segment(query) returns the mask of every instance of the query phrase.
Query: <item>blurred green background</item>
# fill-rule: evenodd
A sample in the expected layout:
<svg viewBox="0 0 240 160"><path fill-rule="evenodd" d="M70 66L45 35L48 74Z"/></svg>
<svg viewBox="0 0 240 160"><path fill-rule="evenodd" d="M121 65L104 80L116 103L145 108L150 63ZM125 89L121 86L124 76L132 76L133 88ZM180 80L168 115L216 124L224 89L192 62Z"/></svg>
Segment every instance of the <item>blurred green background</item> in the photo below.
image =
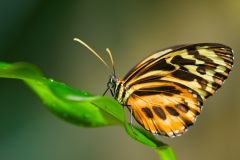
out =
<svg viewBox="0 0 240 160"><path fill-rule="evenodd" d="M45 0L23 1L12 0L10 1L0 1L0 60L8 63L23 61L30 62L38 66L46 76L65 83L74 88L88 91L93 94L101 95L105 91L110 72L94 55L83 46L72 40L76 37L80 38L95 50L110 64L105 48L109 47L114 57L117 76L122 77L138 62L152 53L162 48L176 44L188 42L216 42L228 45L234 49L236 62L229 78L219 92L206 101L202 112L195 125L183 136L171 139L159 137L163 142L170 144L173 148L178 160L198 160L207 159L212 160L239 159L240 129L240 120L239 75L240 65L238 60L240 52L240 0L191 1L160 1L154 0L146 1L109 1L105 0L99 1L49 1ZM69 124L54 116L46 109L36 95L21 81L8 79L0 79L0 160L67 160L93 160L97 159L112 160L155 160L159 159L154 150L131 139L125 132L123 128L115 126L98 128L82 128Z"/></svg>

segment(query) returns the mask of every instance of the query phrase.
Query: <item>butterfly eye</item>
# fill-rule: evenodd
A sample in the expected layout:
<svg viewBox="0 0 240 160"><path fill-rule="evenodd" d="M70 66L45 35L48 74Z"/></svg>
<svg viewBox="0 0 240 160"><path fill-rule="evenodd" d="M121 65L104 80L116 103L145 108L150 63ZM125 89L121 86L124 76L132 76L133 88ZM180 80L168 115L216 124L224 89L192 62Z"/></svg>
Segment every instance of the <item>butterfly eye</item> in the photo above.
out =
<svg viewBox="0 0 240 160"><path fill-rule="evenodd" d="M112 76L114 75L110 76L109 83L112 84L113 87L117 82L119 80L114 76Z"/></svg>

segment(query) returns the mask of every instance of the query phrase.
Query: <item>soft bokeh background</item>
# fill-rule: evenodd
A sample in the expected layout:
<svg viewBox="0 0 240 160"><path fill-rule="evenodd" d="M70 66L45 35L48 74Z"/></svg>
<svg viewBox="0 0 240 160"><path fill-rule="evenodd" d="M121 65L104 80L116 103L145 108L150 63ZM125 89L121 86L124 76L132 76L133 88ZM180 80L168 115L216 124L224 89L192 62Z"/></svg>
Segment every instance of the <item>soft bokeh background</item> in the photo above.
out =
<svg viewBox="0 0 240 160"><path fill-rule="evenodd" d="M110 48L113 54L118 78L123 76L138 62L150 54L162 48L175 44L187 42L217 42L231 46L235 52L235 62L233 70L229 78L217 94L206 101L203 111L196 124L183 136L171 139L159 137L162 141L172 145L178 160L197 160L208 159L212 160L239 159L240 129L240 118L239 77L240 65L239 61L240 47L240 1L236 0L194 1L160 1L154 0L148 1L144 0L134 1L59 1L35 0L29 1L25 0L21 1L12 0L10 1L0 1L0 60L8 63L23 61L30 62L38 66L46 76L65 83L72 87L90 92L94 94L102 94L106 87L110 72L94 55L83 46L73 40L76 36L88 44L95 50L110 64L109 58L105 50L106 46ZM97 159L112 160L155 160L159 159L154 150L131 139L125 132L123 128L115 126L98 128L81 128L65 122L52 115L43 105L34 93L19 80L0 79L0 160L64 160L68 159L73 160L93 160Z"/></svg>

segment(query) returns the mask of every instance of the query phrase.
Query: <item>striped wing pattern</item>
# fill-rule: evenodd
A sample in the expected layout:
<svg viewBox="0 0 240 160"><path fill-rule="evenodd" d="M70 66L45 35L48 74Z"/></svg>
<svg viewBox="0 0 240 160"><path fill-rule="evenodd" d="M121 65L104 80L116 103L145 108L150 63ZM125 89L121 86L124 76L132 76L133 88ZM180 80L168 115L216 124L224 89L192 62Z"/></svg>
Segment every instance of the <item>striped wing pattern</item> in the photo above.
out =
<svg viewBox="0 0 240 160"><path fill-rule="evenodd" d="M148 57L138 64L127 74L123 80L118 79L116 92L118 101L128 107L139 124L152 133L170 137L179 136L185 132L189 126L193 125L201 111L204 100L215 93L221 86L229 74L233 66L233 52L231 48L225 45L213 43L201 43L197 44L191 44L174 46L164 50L159 51Z"/></svg>

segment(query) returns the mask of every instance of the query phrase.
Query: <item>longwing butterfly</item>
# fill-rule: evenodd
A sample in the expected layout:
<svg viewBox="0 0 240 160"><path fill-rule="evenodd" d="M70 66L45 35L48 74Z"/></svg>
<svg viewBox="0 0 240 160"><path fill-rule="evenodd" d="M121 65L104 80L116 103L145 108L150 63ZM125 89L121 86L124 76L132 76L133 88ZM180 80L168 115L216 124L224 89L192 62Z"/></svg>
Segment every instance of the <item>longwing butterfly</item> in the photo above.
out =
<svg viewBox="0 0 240 160"><path fill-rule="evenodd" d="M113 70L108 83L108 89L110 89L112 96L121 104L129 109L132 115L141 126L155 135L162 135L168 137L180 136L187 131L188 127L194 124L197 117L201 112L204 100L215 93L222 85L228 76L233 66L234 57L233 56L233 50L229 47L225 45L216 43L199 43L195 44L187 44L172 46L154 53L139 63L128 72L126 76L122 79L116 77L114 67L112 55L108 49L107 50L110 56L113 68ZM111 70L106 63L102 60L100 56L87 45L78 39L74 39L84 45L89 49Z"/></svg>

